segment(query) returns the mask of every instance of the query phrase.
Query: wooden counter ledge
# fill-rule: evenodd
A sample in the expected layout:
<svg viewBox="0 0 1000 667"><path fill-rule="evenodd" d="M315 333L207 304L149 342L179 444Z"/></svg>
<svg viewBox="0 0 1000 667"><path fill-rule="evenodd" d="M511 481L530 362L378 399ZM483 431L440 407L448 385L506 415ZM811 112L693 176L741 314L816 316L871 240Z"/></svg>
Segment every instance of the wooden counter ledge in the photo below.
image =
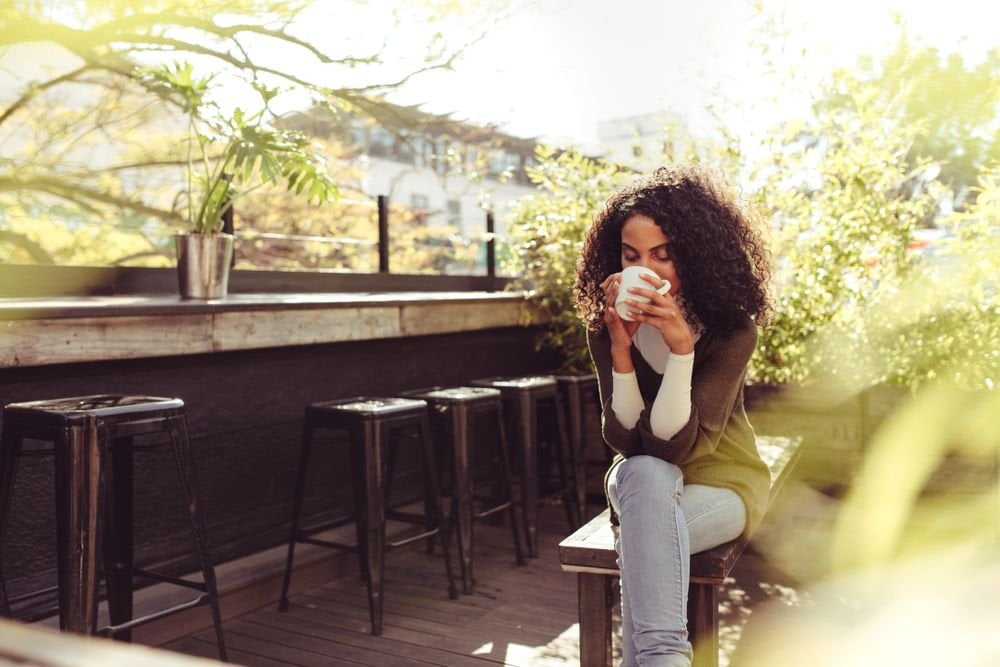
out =
<svg viewBox="0 0 1000 667"><path fill-rule="evenodd" d="M90 296L44 299L0 298L0 368L94 361L142 358L427 335L537 324L542 321L527 305L524 292L460 292L234 294L222 300L202 302L186 301L167 296Z"/></svg>

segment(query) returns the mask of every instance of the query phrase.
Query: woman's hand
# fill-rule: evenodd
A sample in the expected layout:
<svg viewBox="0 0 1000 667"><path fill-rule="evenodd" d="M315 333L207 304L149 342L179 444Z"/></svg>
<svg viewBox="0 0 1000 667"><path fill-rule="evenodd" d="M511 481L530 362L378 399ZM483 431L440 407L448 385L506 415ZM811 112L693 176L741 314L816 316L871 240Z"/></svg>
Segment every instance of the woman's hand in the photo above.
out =
<svg viewBox="0 0 1000 667"><path fill-rule="evenodd" d="M631 353L632 337L641 322L635 321L629 322L621 318L614 306L618 293L620 282L620 272L611 275L600 285L606 297L604 313L604 321L608 331L611 342L612 359L614 370L624 373L632 371Z"/></svg>
<svg viewBox="0 0 1000 667"><path fill-rule="evenodd" d="M629 293L649 298L649 304L628 297L625 302L633 312L638 311L634 317L637 323L646 323L658 329L667 347L675 354L687 354L693 351L694 343L693 333L684 316L681 308L670 294L661 294L654 289L663 283L659 279L649 275L642 275L641 278L651 284L650 288L630 288Z"/></svg>

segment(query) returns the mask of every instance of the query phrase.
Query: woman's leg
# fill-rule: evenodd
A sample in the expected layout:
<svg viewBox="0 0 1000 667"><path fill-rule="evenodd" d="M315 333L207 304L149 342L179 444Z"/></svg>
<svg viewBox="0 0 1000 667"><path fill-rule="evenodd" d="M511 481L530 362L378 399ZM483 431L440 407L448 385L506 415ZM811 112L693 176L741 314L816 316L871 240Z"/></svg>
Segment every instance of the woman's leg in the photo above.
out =
<svg viewBox="0 0 1000 667"><path fill-rule="evenodd" d="M690 553L695 554L736 539L744 530L746 519L745 507L739 495L731 489L693 484L685 485L681 498L681 510L685 518L689 534Z"/></svg>
<svg viewBox="0 0 1000 667"><path fill-rule="evenodd" d="M684 667L690 664L691 647L687 637L686 612L689 559L688 534L679 503L683 487L681 469L658 458L641 455L621 461L609 477L608 491L620 524L616 546L621 577L623 631L623 666L648 665L659 667Z"/></svg>
<svg viewBox="0 0 1000 667"><path fill-rule="evenodd" d="M636 456L620 463L609 477L608 492L620 522L616 547L621 575L623 642L623 665L687 666L691 658L691 647L687 637L686 614L690 555L733 539L742 532L745 522L745 511L740 497L731 490L697 485L684 486L680 468L654 457Z"/></svg>

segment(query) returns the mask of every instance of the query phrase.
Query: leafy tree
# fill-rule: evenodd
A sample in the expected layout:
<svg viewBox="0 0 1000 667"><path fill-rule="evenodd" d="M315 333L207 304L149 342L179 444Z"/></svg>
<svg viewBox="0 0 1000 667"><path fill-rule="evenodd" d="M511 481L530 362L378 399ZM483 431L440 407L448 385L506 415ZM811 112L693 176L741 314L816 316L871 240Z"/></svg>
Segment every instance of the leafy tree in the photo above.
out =
<svg viewBox="0 0 1000 667"><path fill-rule="evenodd" d="M919 128L907 152L907 163L914 167L927 157L941 164L940 180L954 189L961 200L968 188L976 184L978 171L993 162L1000 161L1000 86L995 85L1000 76L1000 48L993 49L976 65L968 65L958 53L942 53L937 48L917 43L901 32L894 50L882 59L863 57L856 68L837 72L838 80L819 104L830 111L852 106L851 90L864 85L876 92L882 104L896 106L899 120Z"/></svg>
<svg viewBox="0 0 1000 667"><path fill-rule="evenodd" d="M876 286L897 287L913 266L908 249L916 229L935 209L943 192L931 163L924 162L911 169L905 158L920 128L901 119L881 102L873 84L838 80L833 84L851 99L836 109L819 107L814 119L786 125L771 136L769 155L750 175L757 185L754 200L773 228L775 320L762 334L751 369L754 378L770 382L804 381L827 361L825 348L811 344L817 334L832 327L840 334L844 348L859 351L857 323L868 313Z"/></svg>
<svg viewBox="0 0 1000 667"><path fill-rule="evenodd" d="M65 214L102 225L117 225L116 217L143 218L151 223L129 228L146 247L138 253L155 252L163 245L159 228L180 222L173 197L185 159L172 135L181 128L178 112L142 84L147 66L169 54L172 59L197 59L204 67L244 81L259 94L259 106L247 112L272 114L274 92L301 91L330 110L379 116L387 109L380 95L397 88L420 72L448 67L466 44L452 45L434 28L445 15L458 22L452 34L468 35L471 43L499 12L493 0L468 3L460 14L452 3L435 0L404 1L388 31L422 25L426 46L411 58L405 72L388 60L384 46L363 54L347 54L336 38L313 43L297 36L295 22L321 12L343 16L359 6L345 0L327 3L298 0L72 0L62 3L13 0L0 6L0 43L7 45L0 54L9 72L17 72L15 97L0 111L0 139L6 148L0 159L0 242L5 244L0 253L15 260L54 261L61 251L45 247L22 223ZM110 262L123 256L136 257L137 248L107 249ZM52 67L23 67L34 62L50 62Z"/></svg>
<svg viewBox="0 0 1000 667"><path fill-rule="evenodd" d="M996 390L1000 379L1000 232L1000 169L999 165L981 173L974 204L943 221L950 235L933 247L931 252L915 258L916 270L897 286L880 285L871 298L867 313L857 319L856 328L859 345L846 348L837 345L829 334L822 338L825 348L833 353L842 378L862 386L874 383L892 384L916 388L943 382L948 386L971 390Z"/></svg>

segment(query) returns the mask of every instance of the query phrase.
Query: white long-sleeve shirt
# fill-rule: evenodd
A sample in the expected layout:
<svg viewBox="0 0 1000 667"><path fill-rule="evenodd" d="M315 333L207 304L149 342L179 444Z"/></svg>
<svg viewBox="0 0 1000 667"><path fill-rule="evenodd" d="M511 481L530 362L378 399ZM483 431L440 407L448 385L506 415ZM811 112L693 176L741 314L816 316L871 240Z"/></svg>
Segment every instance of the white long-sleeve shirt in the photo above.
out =
<svg viewBox="0 0 1000 667"><path fill-rule="evenodd" d="M673 354L663 341L659 331L653 326L643 323L638 328L633 336L633 344L653 370L662 373L661 384L650 410L650 426L654 435L665 440L672 438L689 420L691 412L691 381L694 357L694 352L683 355ZM634 428L644 407L635 372L619 373L612 370L612 408L619 423L627 429ZM700 336L700 332L695 332L695 341Z"/></svg>

